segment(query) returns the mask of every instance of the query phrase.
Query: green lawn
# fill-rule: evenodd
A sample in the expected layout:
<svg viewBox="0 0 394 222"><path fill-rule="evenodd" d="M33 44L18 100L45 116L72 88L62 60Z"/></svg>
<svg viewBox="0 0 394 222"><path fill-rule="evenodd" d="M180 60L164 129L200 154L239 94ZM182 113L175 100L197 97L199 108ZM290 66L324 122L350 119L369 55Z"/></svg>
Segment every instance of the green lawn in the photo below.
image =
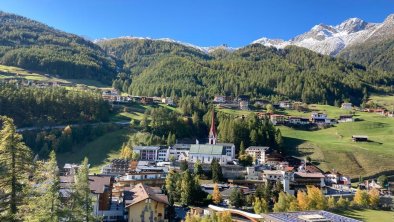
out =
<svg viewBox="0 0 394 222"><path fill-rule="evenodd" d="M388 170L394 170L394 118L388 118L372 113L357 112L356 116L360 121L349 123L340 123L333 127L314 131L299 130L283 126L279 126L283 135L285 148L290 154L301 157L310 156L315 163L324 170L336 169L343 173L357 179L361 175L365 176ZM340 115L349 113L349 111L343 110L337 107L325 105L309 105L310 110L321 111L327 113L330 118L338 118ZM352 143L351 135L368 135L371 142ZM237 116L250 114L253 111L247 111L223 109L218 109L218 111L228 113ZM310 112L305 113L292 110L286 110L279 113L295 116L299 116L310 117Z"/></svg>
<svg viewBox="0 0 394 222"><path fill-rule="evenodd" d="M349 217L359 220L367 222L390 222L394 221L394 213L393 211L389 211L375 210L367 209L365 210L350 210L335 212L336 213Z"/></svg>
<svg viewBox="0 0 394 222"><path fill-rule="evenodd" d="M95 173L99 172L101 166L108 162L109 159L117 157L122 144L128 140L129 136L132 132L128 129L121 129L104 135L82 146L73 147L73 152L70 153L58 154L58 161L60 166L62 166L66 163L78 163L82 161L84 157L88 157L91 168L91 172Z"/></svg>
<svg viewBox="0 0 394 222"><path fill-rule="evenodd" d="M359 112L355 114L361 121L346 123L340 123L331 128L313 131L296 130L285 126L279 126L285 139L285 145L288 150L293 153L300 156L311 156L312 160L317 162L323 170L337 169L344 173L353 177L357 177L360 175L369 175L388 170L394 170L394 161L391 160L394 158L394 118L387 118L376 114L370 113ZM336 117L344 112L340 109L335 107L323 106L316 106L317 109L326 111L330 117ZM352 142L351 135L368 135L370 142Z"/></svg>
<svg viewBox="0 0 394 222"><path fill-rule="evenodd" d="M389 110L393 110L394 108L394 95L372 95L370 98L372 101L380 106L387 108Z"/></svg>

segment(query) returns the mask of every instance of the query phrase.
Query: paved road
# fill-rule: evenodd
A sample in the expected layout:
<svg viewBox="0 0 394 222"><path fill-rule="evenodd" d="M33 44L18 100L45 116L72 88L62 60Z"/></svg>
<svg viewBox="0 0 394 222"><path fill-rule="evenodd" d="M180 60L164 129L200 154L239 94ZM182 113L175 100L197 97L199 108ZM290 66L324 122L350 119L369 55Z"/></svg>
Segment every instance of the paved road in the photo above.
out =
<svg viewBox="0 0 394 222"><path fill-rule="evenodd" d="M58 129L62 129L66 127L67 126L76 126L93 125L91 126L102 124L110 124L125 125L130 124L130 121L121 121L117 122L103 122L95 123L77 124L57 125L55 126L42 126L30 127L18 128L17 131L18 132L30 131L35 130L43 130Z"/></svg>

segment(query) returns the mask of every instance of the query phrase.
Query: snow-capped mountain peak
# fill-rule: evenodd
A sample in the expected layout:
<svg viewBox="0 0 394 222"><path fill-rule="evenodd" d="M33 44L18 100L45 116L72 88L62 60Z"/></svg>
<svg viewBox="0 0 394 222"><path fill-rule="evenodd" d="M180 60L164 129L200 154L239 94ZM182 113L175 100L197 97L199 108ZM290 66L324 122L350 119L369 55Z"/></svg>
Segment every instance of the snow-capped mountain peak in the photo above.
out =
<svg viewBox="0 0 394 222"><path fill-rule="evenodd" d="M306 48L319 53L328 55L335 56L347 47L353 45L365 42L366 41L378 41L382 39L394 38L394 14L387 17L383 23L369 23L359 18L350 18L335 26L320 24L314 26L307 32L297 36L287 41L275 39L261 38L252 43L258 43L270 47L282 48L288 45L294 45Z"/></svg>
<svg viewBox="0 0 394 222"><path fill-rule="evenodd" d="M337 26L335 27L340 31L347 31L348 33L357 32L361 30L365 29L368 24L368 23L362 20L363 19L355 18L351 18L343 22Z"/></svg>

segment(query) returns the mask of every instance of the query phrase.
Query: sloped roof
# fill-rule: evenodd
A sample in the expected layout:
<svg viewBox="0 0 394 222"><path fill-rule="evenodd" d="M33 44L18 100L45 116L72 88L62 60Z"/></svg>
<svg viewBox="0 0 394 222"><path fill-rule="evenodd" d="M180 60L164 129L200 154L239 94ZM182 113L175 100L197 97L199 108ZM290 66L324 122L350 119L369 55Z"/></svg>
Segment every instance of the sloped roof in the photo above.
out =
<svg viewBox="0 0 394 222"><path fill-rule="evenodd" d="M142 184L143 183L140 183L136 185L129 191L125 192L126 208L138 203L147 199L151 199L155 201L169 205L168 199L166 195L164 194L158 194L158 190Z"/></svg>
<svg viewBox="0 0 394 222"><path fill-rule="evenodd" d="M224 146L225 145L211 144L193 144L190 149L189 154L198 154L217 155L225 155L226 153Z"/></svg>
<svg viewBox="0 0 394 222"><path fill-rule="evenodd" d="M106 188L110 188L111 181L111 177L110 176L106 176L96 175L97 176L90 175L89 178L89 185L91 192L95 193L96 194L104 193Z"/></svg>

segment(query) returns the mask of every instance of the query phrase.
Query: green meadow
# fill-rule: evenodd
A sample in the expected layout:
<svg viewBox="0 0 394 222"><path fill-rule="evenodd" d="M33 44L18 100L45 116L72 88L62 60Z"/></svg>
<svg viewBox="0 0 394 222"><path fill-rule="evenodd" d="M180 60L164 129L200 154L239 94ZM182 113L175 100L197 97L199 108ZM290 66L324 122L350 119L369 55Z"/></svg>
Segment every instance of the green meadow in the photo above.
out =
<svg viewBox="0 0 394 222"><path fill-rule="evenodd" d="M356 122L340 123L332 127L313 131L296 129L285 126L279 126L284 138L284 144L285 148L289 154L302 158L310 156L314 163L324 170L336 169L343 173L357 179L360 175L365 176L372 175L384 171L394 170L394 118L388 118L377 114L355 111ZM337 118L342 114L349 114L350 112L336 107L325 105L309 105L310 110L320 111L327 113L329 118ZM295 116L300 116L309 117L311 112L300 112L293 110L287 110L279 113ZM369 137L370 142L352 142L351 135L365 135ZM237 115L242 114L249 114L244 111L222 110L221 111Z"/></svg>

